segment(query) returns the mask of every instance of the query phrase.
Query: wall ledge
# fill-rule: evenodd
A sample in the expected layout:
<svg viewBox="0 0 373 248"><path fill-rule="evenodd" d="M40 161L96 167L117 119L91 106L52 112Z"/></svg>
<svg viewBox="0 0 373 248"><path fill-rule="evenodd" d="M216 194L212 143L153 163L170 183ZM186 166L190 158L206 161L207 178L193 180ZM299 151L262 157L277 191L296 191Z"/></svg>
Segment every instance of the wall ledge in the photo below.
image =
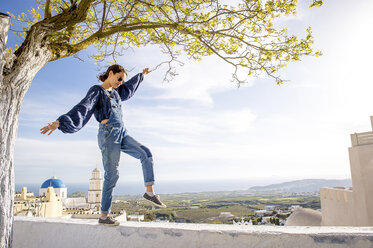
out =
<svg viewBox="0 0 373 248"><path fill-rule="evenodd" d="M323 226L319 227L311 226L250 226L214 224L175 223L141 222L126 221L115 227L99 225L95 219L70 219L14 216L14 225L13 248L29 247L27 248L59 247L159 247L163 248L186 247L243 247L247 248L276 247L300 247L304 248L319 247L350 247L373 247L373 227Z"/></svg>

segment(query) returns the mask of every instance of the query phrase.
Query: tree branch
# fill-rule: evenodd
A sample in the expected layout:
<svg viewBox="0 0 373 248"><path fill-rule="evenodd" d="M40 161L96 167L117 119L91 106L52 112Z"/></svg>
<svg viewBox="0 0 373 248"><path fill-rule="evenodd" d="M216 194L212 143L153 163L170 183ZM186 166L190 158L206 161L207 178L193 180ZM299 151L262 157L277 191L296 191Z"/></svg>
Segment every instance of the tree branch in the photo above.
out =
<svg viewBox="0 0 373 248"><path fill-rule="evenodd" d="M54 56L49 60L52 61L57 60L57 59L70 56L88 47L96 41L120 32L128 32L136 30L147 29L153 29L163 27L169 27L176 28L175 24L150 23L143 24L139 23L139 24L130 25L126 26L114 26L108 29L104 32L100 31L100 30L96 32L86 39L75 45L72 45L64 43L59 43L51 44L51 47L54 52Z"/></svg>
<svg viewBox="0 0 373 248"><path fill-rule="evenodd" d="M101 24L99 29L102 33L104 26L105 19L106 7L106 0L102 1L104 2L103 5L104 3L103 10L102 19Z"/></svg>
<svg viewBox="0 0 373 248"><path fill-rule="evenodd" d="M52 13L51 0L46 0L45 9L44 15L44 19L47 19L51 17L52 15Z"/></svg>

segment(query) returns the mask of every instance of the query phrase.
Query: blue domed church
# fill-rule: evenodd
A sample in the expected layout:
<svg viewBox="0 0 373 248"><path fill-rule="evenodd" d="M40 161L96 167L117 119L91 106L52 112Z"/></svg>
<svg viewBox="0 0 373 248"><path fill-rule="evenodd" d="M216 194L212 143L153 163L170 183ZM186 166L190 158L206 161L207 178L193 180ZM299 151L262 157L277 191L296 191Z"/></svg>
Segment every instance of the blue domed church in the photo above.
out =
<svg viewBox="0 0 373 248"><path fill-rule="evenodd" d="M39 190L39 196L45 196L47 192L47 188L49 187L53 187L56 194L56 195L60 197L60 199L67 198L67 190L66 186L63 182L63 181L54 176L51 178L46 180L41 186Z"/></svg>

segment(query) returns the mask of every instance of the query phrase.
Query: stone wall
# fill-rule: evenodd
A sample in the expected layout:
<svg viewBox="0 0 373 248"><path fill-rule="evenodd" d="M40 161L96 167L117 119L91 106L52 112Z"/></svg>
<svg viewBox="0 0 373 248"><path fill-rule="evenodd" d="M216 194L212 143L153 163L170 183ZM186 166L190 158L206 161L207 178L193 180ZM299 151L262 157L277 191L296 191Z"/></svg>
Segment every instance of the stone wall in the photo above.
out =
<svg viewBox="0 0 373 248"><path fill-rule="evenodd" d="M292 247L313 248L332 248L373 247L373 227L301 227L267 226L244 226L213 224L160 223L154 222L124 222L117 227L97 225L97 220L89 220L31 217L25 217L15 216L13 242L15 248L35 248L52 247L56 248L77 247L83 248L87 247L116 247L144 248L151 247L168 248L189 247L196 248L207 247L222 248L230 247L261 248L267 247L286 248Z"/></svg>

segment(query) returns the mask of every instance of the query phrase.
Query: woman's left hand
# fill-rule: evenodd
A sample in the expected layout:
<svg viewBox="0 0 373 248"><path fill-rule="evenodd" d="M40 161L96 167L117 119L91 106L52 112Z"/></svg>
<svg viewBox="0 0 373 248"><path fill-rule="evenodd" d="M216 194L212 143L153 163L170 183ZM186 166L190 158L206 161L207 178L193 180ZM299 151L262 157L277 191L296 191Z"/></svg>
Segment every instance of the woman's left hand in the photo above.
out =
<svg viewBox="0 0 373 248"><path fill-rule="evenodd" d="M150 73L151 71L150 72L149 68L145 68L144 70L143 68L142 74L144 74L145 75Z"/></svg>

